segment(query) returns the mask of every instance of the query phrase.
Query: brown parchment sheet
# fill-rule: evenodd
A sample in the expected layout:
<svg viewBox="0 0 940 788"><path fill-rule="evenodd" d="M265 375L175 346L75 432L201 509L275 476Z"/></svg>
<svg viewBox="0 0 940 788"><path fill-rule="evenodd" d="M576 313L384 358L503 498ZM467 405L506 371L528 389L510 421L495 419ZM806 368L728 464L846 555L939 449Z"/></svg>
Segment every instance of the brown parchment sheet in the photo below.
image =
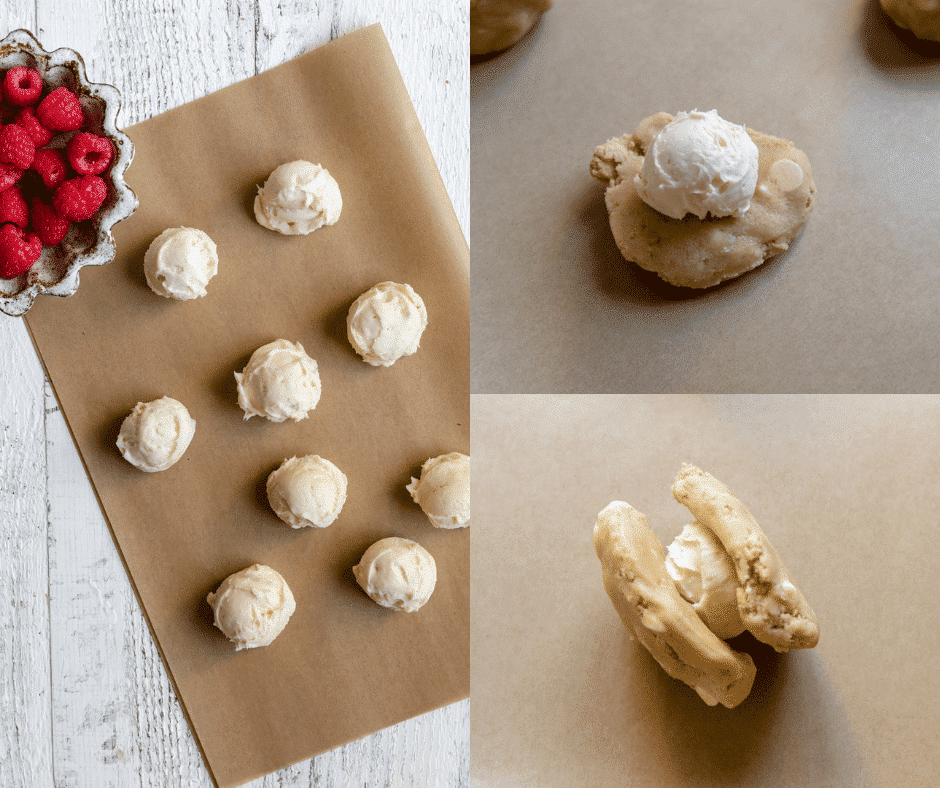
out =
<svg viewBox="0 0 940 788"><path fill-rule="evenodd" d="M272 70L132 127L136 156L127 179L141 201L136 215L116 227L117 258L104 268L83 269L78 294L68 299L39 298L26 319L190 722L217 785L233 786L469 695L469 529L437 531L404 489L429 456L469 449L469 291L467 247L383 32L377 25L343 37ZM280 337L300 343L319 364L323 395L315 411L300 423L242 419L233 378L257 347ZM205 598L227 575L256 562L270 565L286 578L298 605L286 629L270 647L237 652L215 627ZM417 353L386 369L363 363L346 341L345 313L358 294L385 279L411 284L426 302L430 322ZM256 188L278 164L300 158L320 163L337 179L344 201L340 222L306 236L286 237L257 225L251 209ZM358 587L350 570L370 543L390 534L414 539L430 551L438 567L438 585L426 607L411 615L378 607ZM316 453L334 462L348 477L348 498L339 519L328 528L292 530L277 519L266 502L265 479L286 457ZM147 287L142 268L143 251L164 228L183 225L201 228L216 241L221 263L204 299L180 303L155 296ZM166 395L183 402L196 422L195 437L183 458L168 471L146 475L128 464L114 446L122 419L136 404Z"/></svg>
<svg viewBox="0 0 940 788"><path fill-rule="evenodd" d="M940 192L936 126L940 89L940 44L923 43L891 23L875 0L765 2L680 0L666 4L634 0L557 0L527 37L505 53L471 64L471 218L473 229L473 389L474 393L763 392L919 393L940 391L939 311ZM602 185L587 172L594 147L630 131L657 112L698 109L795 143L810 159L817 189L814 208L803 231L789 249L746 275L702 292L674 287L623 259L611 234Z"/></svg>
<svg viewBox="0 0 940 788"><path fill-rule="evenodd" d="M940 613L935 590L940 564L936 543L940 492L940 396L916 396L472 395L474 542L472 565L472 693L473 743L471 783L492 788L727 788L936 786L940 682L934 663L940 644ZM708 707L691 688L667 675L641 645L632 641L606 595L591 535L599 510L618 499L642 511L665 547L693 518L669 490L683 461L715 474L743 501L768 536L821 623L818 647L779 655L746 632L731 642L756 660L757 674L751 695L736 708Z"/></svg>

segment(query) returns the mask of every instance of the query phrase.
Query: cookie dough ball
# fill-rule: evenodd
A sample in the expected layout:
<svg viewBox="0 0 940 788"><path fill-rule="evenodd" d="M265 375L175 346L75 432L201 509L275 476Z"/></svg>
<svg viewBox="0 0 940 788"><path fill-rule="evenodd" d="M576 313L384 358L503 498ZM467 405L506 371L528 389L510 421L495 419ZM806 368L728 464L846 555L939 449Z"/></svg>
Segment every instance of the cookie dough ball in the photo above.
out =
<svg viewBox="0 0 940 788"><path fill-rule="evenodd" d="M390 366L401 357L415 353L428 322L427 313L423 300L409 285L383 281L359 296L351 306L347 316L347 334L349 342L364 361L374 366Z"/></svg>
<svg viewBox="0 0 940 788"><path fill-rule="evenodd" d="M117 445L125 459L140 470L150 473L166 470L182 457L194 436L195 422L184 405L168 396L151 402L139 402L123 422L117 441Z"/></svg>
<svg viewBox="0 0 940 788"><path fill-rule="evenodd" d="M812 207L815 191L811 167L805 154L788 141L747 129L747 134L756 146L758 153L757 182L748 209L739 216L697 218L688 214L680 219L669 217L644 202L637 190L636 182L658 135L674 118L669 114L659 113L642 122L633 133L609 140L596 149L590 166L591 174L606 186L605 200L615 241L624 257L674 285L695 288L707 288L751 270L773 256L786 250L805 224Z"/></svg>
<svg viewBox="0 0 940 788"><path fill-rule="evenodd" d="M144 271L149 286L157 295L178 300L189 300L206 296L207 283L216 275L218 268L218 255L216 245L206 233L195 228L179 227L164 230L149 246L144 257Z"/></svg>
<svg viewBox="0 0 940 788"><path fill-rule="evenodd" d="M880 0L881 6L887 15L899 26L909 30L920 39L935 41L940 41L940 0Z"/></svg>
<svg viewBox="0 0 940 788"><path fill-rule="evenodd" d="M279 518L293 528L310 527L328 527L338 518L346 499L347 489L347 478L336 465L316 455L287 458L281 466L269 475L266 486L269 503Z"/></svg>
<svg viewBox="0 0 940 788"><path fill-rule="evenodd" d="M353 573L358 583L370 598L381 606L408 612L415 612L428 601L436 584L437 575L435 560L423 547L413 541L398 537L388 537L375 543L365 552L357 565L353 567Z"/></svg>
<svg viewBox="0 0 940 788"><path fill-rule="evenodd" d="M743 127L731 124L718 116L717 111L701 112L696 110L690 113L681 112L656 135L644 159L640 172L633 180L638 194L648 205L669 217L679 219L690 213L703 220L709 213L712 217L742 216L750 206L750 201L756 187L758 170L758 149Z"/></svg>
<svg viewBox="0 0 940 788"><path fill-rule="evenodd" d="M470 55L480 55L503 50L520 40L534 25L542 13L551 7L553 0L470 0Z"/></svg>
<svg viewBox="0 0 940 788"><path fill-rule="evenodd" d="M237 650L267 646L283 631L296 608L295 599L284 578L276 571L265 565L255 564L226 578L216 591L208 594L207 601L214 611L214 624L235 645Z"/></svg>
<svg viewBox="0 0 940 788"><path fill-rule="evenodd" d="M342 206L342 198L338 184L326 169L317 164L302 160L297 160L280 165L270 175L255 198L254 209L256 219L262 226L286 235L306 235L325 225L335 224L340 217Z"/></svg>
<svg viewBox="0 0 940 788"><path fill-rule="evenodd" d="M299 421L305 419L318 403L321 395L321 384L318 372L317 362L306 354L301 344L279 339L257 348L242 373L235 373L239 404L244 411L246 420L254 416L262 416L274 422L282 422L288 419Z"/></svg>
<svg viewBox="0 0 940 788"><path fill-rule="evenodd" d="M674 582L681 596L690 604L708 628L723 640L737 636L745 630L738 608L736 596L738 585L733 562L713 532L696 522L685 526L683 530L668 547L665 562L666 570Z"/></svg>
<svg viewBox="0 0 940 788"><path fill-rule="evenodd" d="M468 527L470 523L470 456L455 452L428 459L422 467L420 479L412 477L411 483L405 487L436 528L451 528Z"/></svg>

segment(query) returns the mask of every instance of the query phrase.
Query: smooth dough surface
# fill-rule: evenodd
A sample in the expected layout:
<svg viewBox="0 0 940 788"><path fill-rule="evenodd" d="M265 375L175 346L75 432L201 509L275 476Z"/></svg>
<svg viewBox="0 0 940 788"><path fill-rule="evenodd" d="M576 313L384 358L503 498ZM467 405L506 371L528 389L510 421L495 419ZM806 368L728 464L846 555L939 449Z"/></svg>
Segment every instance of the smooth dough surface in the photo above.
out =
<svg viewBox="0 0 940 788"><path fill-rule="evenodd" d="M815 187L808 157L788 141L747 129L759 152L758 181L749 210L741 216L672 219L651 208L637 194L634 178L642 168L645 152L658 132L673 119L668 113L659 113L644 120L633 133L609 140L596 148L590 167L591 174L607 186L605 199L614 238L624 257L674 285L695 288L707 288L751 270L769 258L786 250L805 224L812 207Z"/></svg>
<svg viewBox="0 0 940 788"><path fill-rule="evenodd" d="M553 0L470 0L470 51L473 56L501 51L516 43L532 28L542 13L551 7Z"/></svg>
<svg viewBox="0 0 940 788"><path fill-rule="evenodd" d="M679 593L665 566L665 554L662 544L650 528L644 515L625 502L614 501L599 513L593 536L596 552L601 562L604 587L624 625L652 655L669 675L690 685L708 705L722 704L730 709L742 702L750 692L756 671L751 655L734 651L708 628L692 607Z"/></svg>
<svg viewBox="0 0 940 788"><path fill-rule="evenodd" d="M880 0L881 7L890 18L899 26L909 30L917 37L925 40L940 41L940 0Z"/></svg>

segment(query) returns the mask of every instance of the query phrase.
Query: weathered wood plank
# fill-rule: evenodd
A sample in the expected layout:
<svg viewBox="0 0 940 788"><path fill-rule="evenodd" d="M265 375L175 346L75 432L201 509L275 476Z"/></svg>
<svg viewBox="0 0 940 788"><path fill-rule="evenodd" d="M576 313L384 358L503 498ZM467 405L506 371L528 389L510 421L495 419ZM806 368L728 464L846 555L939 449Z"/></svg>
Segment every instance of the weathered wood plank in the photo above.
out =
<svg viewBox="0 0 940 788"><path fill-rule="evenodd" d="M51 738L49 629L45 449L43 399L43 373L22 321L0 315L0 342L4 347L0 377L0 572L0 742L0 786L43 786L52 784L52 763L48 745Z"/></svg>

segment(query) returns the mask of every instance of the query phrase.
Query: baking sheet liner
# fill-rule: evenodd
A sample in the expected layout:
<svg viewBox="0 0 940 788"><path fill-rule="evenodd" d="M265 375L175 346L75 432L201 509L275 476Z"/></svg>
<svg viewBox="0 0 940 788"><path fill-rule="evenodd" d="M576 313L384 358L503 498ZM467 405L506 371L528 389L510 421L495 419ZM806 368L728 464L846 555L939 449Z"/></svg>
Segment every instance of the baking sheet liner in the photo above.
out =
<svg viewBox="0 0 940 788"><path fill-rule="evenodd" d="M426 458L450 451L469 452L469 288L467 247L382 29L377 24L321 47L283 65L128 129L137 151L127 180L140 198L139 212L114 230L119 254L109 266L82 271L80 289L71 299L39 299L26 319L189 720L218 786L236 785L469 695L469 530L435 531L404 488ZM319 365L323 391L320 403L305 422L276 424L257 418L244 422L233 380L256 348L279 337L301 343ZM297 612L271 647L239 652L213 626L205 596L229 574L255 562L269 564L284 576L297 599ZM426 302L430 320L418 352L385 369L363 363L346 341L345 313L358 294L385 279L411 284ZM256 188L280 163L300 158L322 163L338 181L345 201L339 222L305 237L285 237L257 225L251 211ZM377 607L357 586L350 568L372 542L389 534L415 539L435 556L439 579L430 603L413 615ZM338 520L330 528L292 530L277 519L266 502L265 479L287 457L318 453L337 464L349 478L348 499ZM173 225L204 229L218 244L220 268L204 299L180 303L155 296L146 285L141 259L152 238ZM122 421L135 404L167 395L184 402L196 422L195 438L181 461L163 473L144 474L123 460L114 444Z"/></svg>

